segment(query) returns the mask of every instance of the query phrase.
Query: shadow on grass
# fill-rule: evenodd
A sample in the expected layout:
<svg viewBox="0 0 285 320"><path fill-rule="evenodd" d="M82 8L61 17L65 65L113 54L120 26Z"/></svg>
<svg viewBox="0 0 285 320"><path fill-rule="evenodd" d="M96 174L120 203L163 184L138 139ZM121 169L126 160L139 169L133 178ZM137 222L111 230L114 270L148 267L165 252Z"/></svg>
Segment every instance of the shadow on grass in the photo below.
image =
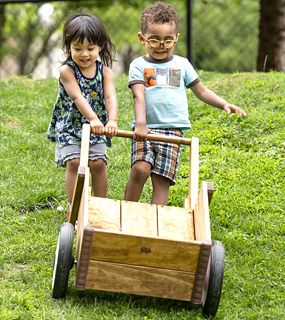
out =
<svg viewBox="0 0 285 320"><path fill-rule="evenodd" d="M199 313L202 312L201 306L197 305L193 305L192 303L185 301L166 299L154 297L133 295L129 294L120 293L112 292L107 292L87 290L83 291L76 291L74 287L72 287L67 290L66 300L70 303L82 306L88 306L94 303L101 305L112 304L116 305L119 304L125 307L142 310L143 309L149 310L152 309L156 310L157 312L170 313L175 313L183 311L187 312L190 311L199 310Z"/></svg>

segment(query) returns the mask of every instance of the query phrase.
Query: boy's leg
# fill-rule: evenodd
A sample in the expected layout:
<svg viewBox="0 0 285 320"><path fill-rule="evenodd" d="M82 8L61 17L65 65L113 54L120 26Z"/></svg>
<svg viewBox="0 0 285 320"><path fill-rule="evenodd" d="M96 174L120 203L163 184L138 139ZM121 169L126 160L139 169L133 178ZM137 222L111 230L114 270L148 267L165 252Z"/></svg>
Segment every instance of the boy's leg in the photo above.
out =
<svg viewBox="0 0 285 320"><path fill-rule="evenodd" d="M78 168L80 160L78 158L74 158L74 159L69 160L66 162L66 166L65 185L68 198L69 204L71 204L74 190L76 180L77 176Z"/></svg>
<svg viewBox="0 0 285 320"><path fill-rule="evenodd" d="M89 166L92 178L92 188L94 196L100 197L104 197L104 199L107 195L108 186L107 167L106 163L103 159L99 159L97 160L90 160L89 162Z"/></svg>
<svg viewBox="0 0 285 320"><path fill-rule="evenodd" d="M145 183L150 174L151 168L151 164L148 162L140 160L140 161L135 162L132 167L130 177L126 186L125 191L124 199L130 201L139 201L139 199L143 189Z"/></svg>
<svg viewBox="0 0 285 320"><path fill-rule="evenodd" d="M153 189L152 198L151 203L154 204L163 205L167 205L168 203L169 190L171 182L169 179L163 176L156 174L152 174L151 177Z"/></svg>

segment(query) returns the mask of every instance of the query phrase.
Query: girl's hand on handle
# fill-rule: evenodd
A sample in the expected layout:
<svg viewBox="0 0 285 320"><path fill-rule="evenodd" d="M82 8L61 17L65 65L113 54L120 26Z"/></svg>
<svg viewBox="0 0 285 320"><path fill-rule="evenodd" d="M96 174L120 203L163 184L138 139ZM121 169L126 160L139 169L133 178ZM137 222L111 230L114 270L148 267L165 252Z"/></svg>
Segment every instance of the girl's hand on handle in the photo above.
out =
<svg viewBox="0 0 285 320"><path fill-rule="evenodd" d="M147 135L149 132L151 130L144 125L136 125L133 135L133 138L138 141L146 141L147 139Z"/></svg>
<svg viewBox="0 0 285 320"><path fill-rule="evenodd" d="M91 132L96 135L103 135L104 133L104 126L102 122L97 118L97 119L90 120Z"/></svg>
<svg viewBox="0 0 285 320"><path fill-rule="evenodd" d="M111 138L117 134L118 128L117 121L115 120L110 119L107 123L104 129L104 132L107 137Z"/></svg>
<svg viewBox="0 0 285 320"><path fill-rule="evenodd" d="M239 114L237 115L244 116L248 114L244 111L244 110L240 108L235 105L227 103L223 106L223 110L229 114L232 113Z"/></svg>

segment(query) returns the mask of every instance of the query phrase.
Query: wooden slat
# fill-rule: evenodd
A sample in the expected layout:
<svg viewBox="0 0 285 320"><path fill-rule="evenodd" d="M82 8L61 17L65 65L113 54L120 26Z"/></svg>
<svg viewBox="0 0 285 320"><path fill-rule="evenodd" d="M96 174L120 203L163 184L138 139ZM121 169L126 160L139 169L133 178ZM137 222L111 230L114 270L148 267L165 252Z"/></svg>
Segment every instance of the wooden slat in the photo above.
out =
<svg viewBox="0 0 285 320"><path fill-rule="evenodd" d="M93 197L89 197L89 218L88 223L95 228L107 230L120 231L120 200L115 200L104 198L95 197L91 196Z"/></svg>
<svg viewBox="0 0 285 320"><path fill-rule="evenodd" d="M81 200L82 194L85 178L85 167L79 167L74 189L71 207L70 217L69 221L74 225L78 217L78 214Z"/></svg>
<svg viewBox="0 0 285 320"><path fill-rule="evenodd" d="M86 285L86 289L91 289L141 295L151 296L174 299L190 301L192 292L194 277L192 273L173 270L166 270L126 265L111 263L107 263L95 261L90 261Z"/></svg>
<svg viewBox="0 0 285 320"><path fill-rule="evenodd" d="M75 283L78 290L85 290L86 288L86 284L89 266L91 252L92 250L93 237L94 233L93 229L90 225L86 225L84 229L82 235L82 239L80 249L78 252L80 256L78 256L77 263L77 268L76 279Z"/></svg>
<svg viewBox="0 0 285 320"><path fill-rule="evenodd" d="M147 140L154 141L158 141L177 144L191 145L191 139L187 138L183 138L179 137L169 136L154 134L149 134L146 136ZM119 130L118 131L116 136L119 137L129 138L133 139L133 131Z"/></svg>
<svg viewBox="0 0 285 320"><path fill-rule="evenodd" d="M207 184L206 182L202 182L202 186L201 186L199 194L198 201L194 210L194 219L195 235L195 239L201 241L211 241L210 219L209 212L208 192L207 188Z"/></svg>
<svg viewBox="0 0 285 320"><path fill-rule="evenodd" d="M196 272L200 249L200 243L196 241L179 241L156 238L152 238L133 236L125 234L106 232L102 230L96 229L93 237L92 252L90 259L93 260L118 263L153 267L185 271Z"/></svg>
<svg viewBox="0 0 285 320"><path fill-rule="evenodd" d="M89 210L88 201L89 195L88 197L89 189L89 175L90 175L89 171L89 167L85 167L85 180L83 189L82 194L82 198L80 204L78 217L77 230L77 243L76 248L77 246L76 255L76 260L78 261L80 260L82 243L83 239L84 228L88 225L88 214Z"/></svg>
<svg viewBox="0 0 285 320"><path fill-rule="evenodd" d="M206 243L206 242L201 245L200 250L199 260L196 274L192 293L192 298L191 302L194 304L202 304L202 299L208 284L207 272L209 271L210 260L211 248L211 244L210 242Z"/></svg>
<svg viewBox="0 0 285 320"><path fill-rule="evenodd" d="M146 204L148 203L142 203L127 201L122 201L121 206L121 229L123 233L131 235L146 236L157 236L157 212L156 205Z"/></svg>
<svg viewBox="0 0 285 320"><path fill-rule="evenodd" d="M167 206L158 206L158 236L164 238L168 239L185 241L190 240L194 240L194 232L193 219L193 215L183 208Z"/></svg>
<svg viewBox="0 0 285 320"><path fill-rule="evenodd" d="M208 201L209 205L210 205L212 198L213 195L215 191L214 183L212 182L207 182L208 197Z"/></svg>
<svg viewBox="0 0 285 320"><path fill-rule="evenodd" d="M190 175L189 180L190 178L189 185L189 194L190 200L191 208L193 211L197 202L199 186L199 139L194 137L193 136L191 145L190 162Z"/></svg>
<svg viewBox="0 0 285 320"><path fill-rule="evenodd" d="M90 125L88 124L83 124L82 129L81 145L80 160L80 166L86 167L88 166L89 152L90 134Z"/></svg>

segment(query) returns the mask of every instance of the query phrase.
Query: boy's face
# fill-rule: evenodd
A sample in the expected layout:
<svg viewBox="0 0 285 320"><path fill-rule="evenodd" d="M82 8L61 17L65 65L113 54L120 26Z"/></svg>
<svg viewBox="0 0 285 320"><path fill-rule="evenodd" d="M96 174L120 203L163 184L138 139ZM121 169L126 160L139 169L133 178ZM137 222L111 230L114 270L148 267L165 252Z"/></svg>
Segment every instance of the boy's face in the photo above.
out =
<svg viewBox="0 0 285 320"><path fill-rule="evenodd" d="M176 27L174 23L165 23L161 24L153 23L148 25L147 31L143 34L139 31L138 36L139 40L146 46L148 57L157 60L166 60L171 56L173 51L179 35L176 31Z"/></svg>

